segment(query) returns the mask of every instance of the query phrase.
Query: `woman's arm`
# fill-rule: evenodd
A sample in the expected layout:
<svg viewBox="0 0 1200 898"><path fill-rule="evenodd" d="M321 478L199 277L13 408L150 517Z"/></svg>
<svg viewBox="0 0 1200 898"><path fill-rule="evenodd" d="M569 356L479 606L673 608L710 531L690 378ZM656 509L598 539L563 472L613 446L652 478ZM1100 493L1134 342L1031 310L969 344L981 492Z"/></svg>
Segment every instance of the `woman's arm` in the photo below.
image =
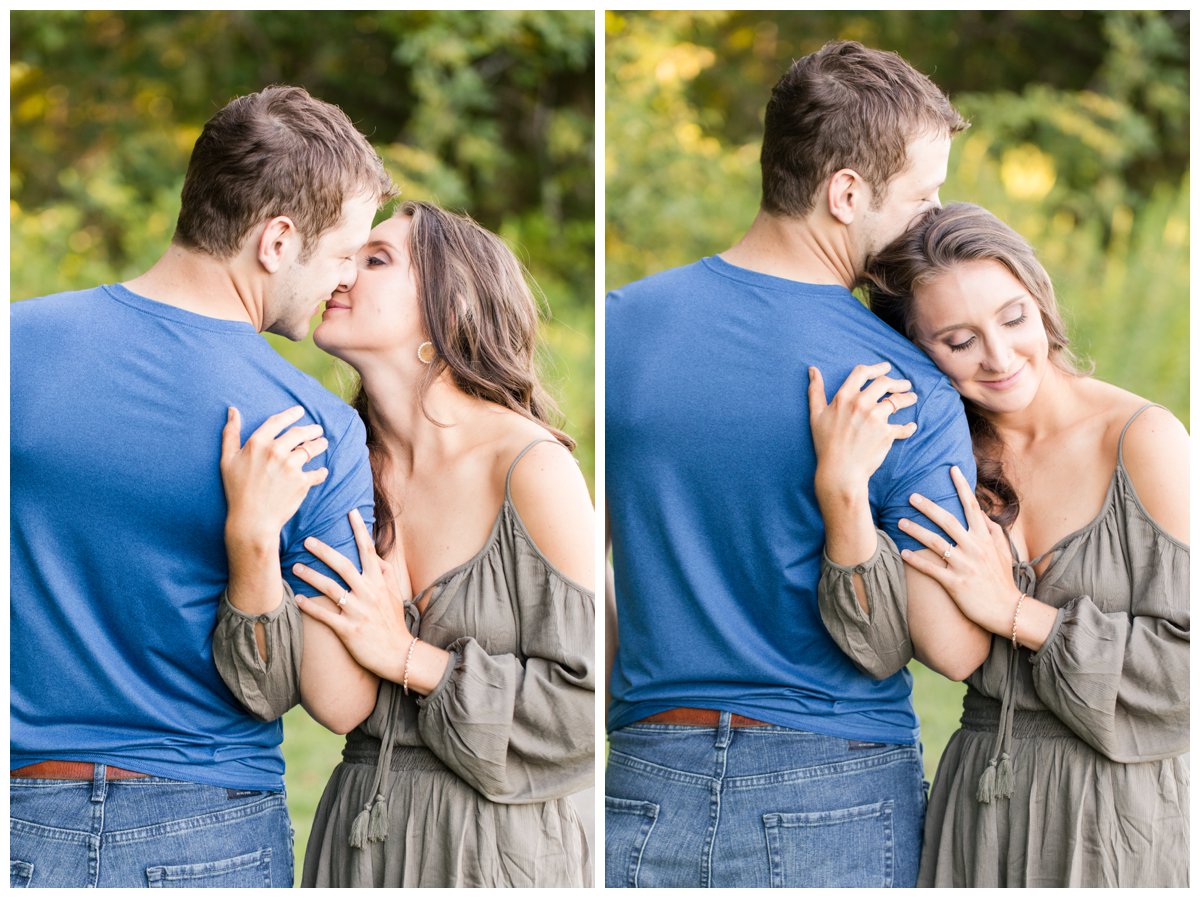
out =
<svg viewBox="0 0 1200 898"><path fill-rule="evenodd" d="M303 408L296 407L269 418L242 445L240 414L232 408L222 435L221 471L227 499L226 542L230 568L229 584L214 638L214 655L220 659L219 670L234 695L256 716L273 720L300 700L316 720L335 732L345 733L362 722L374 706L378 680L355 663L337 638L324 627L295 613L290 593L280 575L279 544L281 527L294 515L310 489L326 479L327 469L304 470L305 465L329 447L319 425L287 428L303 415ZM241 628L254 626L255 645L237 638ZM286 658L272 658L268 644L285 649Z"/></svg>
<svg viewBox="0 0 1200 898"><path fill-rule="evenodd" d="M420 695L419 727L424 744L470 785L493 801L515 803L561 797L588 786L593 772L595 692L595 596L588 585L594 575L594 513L578 468L569 454L547 442L529 451L512 474L511 497L529 537L546 564L545 583L512 596L518 607L517 651L489 655L474 637L457 638L445 650L419 641L408 658L412 639L395 609L404 602L388 601L378 586L352 581L353 593L340 616L309 608L307 600L300 607L330 624L362 664L394 682L403 683L407 664L408 688ZM362 580L373 579L374 561L364 552ZM338 561L315 544L312 551L337 570ZM329 584L302 571L303 579L322 589Z"/></svg>
<svg viewBox="0 0 1200 898"><path fill-rule="evenodd" d="M1003 530L984 514L961 471L955 466L951 474L969 525L965 529L954 516L936 504L916 494L911 499L912 506L945 531L949 540L907 519L899 521L899 528L928 548L917 552L905 550L901 555L910 567L941 587L966 618L989 633L1012 639L1015 631L1018 642L1037 650L1050 633L1056 618L1057 610L1021 592L1012 577L1012 554Z"/></svg>
<svg viewBox="0 0 1200 898"><path fill-rule="evenodd" d="M897 672L913 654L926 665L951 679L962 680L980 665L990 647L990 638L964 617L937 583L901 564L894 543L875 528L868 497L867 484L896 439L906 439L915 432L916 424L894 425L887 422L893 412L917 402L908 382L885 377L889 364L856 367L828 405L820 372L810 368L810 418L817 459L816 492L826 529L826 544L817 599L823 620L836 641L862 671L881 679ZM847 600L853 595L858 609Z"/></svg>

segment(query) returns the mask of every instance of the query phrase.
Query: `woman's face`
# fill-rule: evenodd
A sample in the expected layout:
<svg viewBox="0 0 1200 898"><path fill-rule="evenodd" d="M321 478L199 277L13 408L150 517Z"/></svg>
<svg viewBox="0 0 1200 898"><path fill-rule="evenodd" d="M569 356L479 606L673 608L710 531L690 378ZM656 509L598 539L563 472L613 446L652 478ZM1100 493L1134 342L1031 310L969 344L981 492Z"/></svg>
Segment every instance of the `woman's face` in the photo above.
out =
<svg viewBox="0 0 1200 898"><path fill-rule="evenodd" d="M915 289L914 324L916 342L923 347L961 395L986 412L1009 413L1025 409L1035 396L1049 366L1049 343L1038 305L1026 289L1003 265L989 259L961 263L927 284Z"/></svg>
<svg viewBox="0 0 1200 898"><path fill-rule="evenodd" d="M377 225L371 232L369 240L356 257L358 276L349 292L338 291L327 302L320 323L314 332L314 341L321 349L350 362L363 353L399 351L411 355L415 362L417 346L426 338L419 307L416 283L409 256L408 241L411 217L397 215Z"/></svg>

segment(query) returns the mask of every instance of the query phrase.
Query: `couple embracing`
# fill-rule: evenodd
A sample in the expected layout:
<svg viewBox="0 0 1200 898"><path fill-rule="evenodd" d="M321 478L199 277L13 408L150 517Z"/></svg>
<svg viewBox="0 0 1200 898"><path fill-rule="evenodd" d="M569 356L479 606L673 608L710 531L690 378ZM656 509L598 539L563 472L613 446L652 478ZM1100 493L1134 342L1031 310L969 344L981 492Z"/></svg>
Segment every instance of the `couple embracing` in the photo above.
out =
<svg viewBox="0 0 1200 898"><path fill-rule="evenodd" d="M1188 583L1187 432L1167 410L1087 374L1072 356L1049 277L1024 239L983 208L939 202L951 141L967 125L938 88L896 55L840 41L794 63L775 88L765 113L761 210L745 237L729 251L613 291L606 307L606 493L613 561L609 632L618 635L610 682L605 879L609 886L1178 886L1188 878ZM907 664L912 657L967 686L961 719L927 798ZM865 285L870 311L849 290Z"/></svg>
<svg viewBox="0 0 1200 898"><path fill-rule="evenodd" d="M502 241L467 218L413 201L371 230L378 207L396 193L378 156L342 111L293 87L274 87L232 101L207 123L192 153L173 243L151 270L125 283L16 303L12 310L11 858L13 886L291 886L292 834L284 796L280 714L297 704L348 741L318 808L303 875L304 885L581 885L591 882L585 832L567 797L592 780L594 687L591 506L568 437L551 423L555 408L536 377L537 309L522 267ZM265 330L299 341L323 302L316 344L357 369L361 383L353 409L282 360L259 335Z"/></svg>

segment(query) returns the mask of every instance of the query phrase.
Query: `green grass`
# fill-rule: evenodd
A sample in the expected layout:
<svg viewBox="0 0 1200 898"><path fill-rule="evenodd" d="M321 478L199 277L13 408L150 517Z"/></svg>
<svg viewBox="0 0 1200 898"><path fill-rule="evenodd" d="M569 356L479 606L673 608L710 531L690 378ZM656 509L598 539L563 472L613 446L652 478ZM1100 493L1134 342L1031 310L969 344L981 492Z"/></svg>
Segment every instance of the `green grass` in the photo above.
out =
<svg viewBox="0 0 1200 898"><path fill-rule="evenodd" d="M931 783L948 739L958 727L966 685L945 678L913 660L909 666L914 679L914 705L920 721L926 777Z"/></svg>
<svg viewBox="0 0 1200 898"><path fill-rule="evenodd" d="M302 708L296 707L285 715L283 751L285 757L288 804L295 833L296 882L299 882L306 848L317 805L330 774L340 760L344 737L328 731L312 720Z"/></svg>

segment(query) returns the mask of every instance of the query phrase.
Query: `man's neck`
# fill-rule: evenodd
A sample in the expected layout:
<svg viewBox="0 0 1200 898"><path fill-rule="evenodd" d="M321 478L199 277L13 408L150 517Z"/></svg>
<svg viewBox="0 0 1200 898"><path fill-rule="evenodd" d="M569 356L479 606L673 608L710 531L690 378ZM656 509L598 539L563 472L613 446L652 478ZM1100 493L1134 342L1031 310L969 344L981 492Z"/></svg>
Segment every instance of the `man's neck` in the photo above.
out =
<svg viewBox="0 0 1200 898"><path fill-rule="evenodd" d="M263 328L261 296L257 298L248 278L241 275L237 257L226 260L171 244L161 258L145 273L123 283L127 289L146 298L204 316L223 320L247 322L260 332Z"/></svg>
<svg viewBox="0 0 1200 898"><path fill-rule="evenodd" d="M732 265L764 274L805 283L838 285L851 289L857 280L857 273L850 258L850 250L843 229L820 229L808 218L802 219L778 217L760 210L748 231L736 245L719 256Z"/></svg>

